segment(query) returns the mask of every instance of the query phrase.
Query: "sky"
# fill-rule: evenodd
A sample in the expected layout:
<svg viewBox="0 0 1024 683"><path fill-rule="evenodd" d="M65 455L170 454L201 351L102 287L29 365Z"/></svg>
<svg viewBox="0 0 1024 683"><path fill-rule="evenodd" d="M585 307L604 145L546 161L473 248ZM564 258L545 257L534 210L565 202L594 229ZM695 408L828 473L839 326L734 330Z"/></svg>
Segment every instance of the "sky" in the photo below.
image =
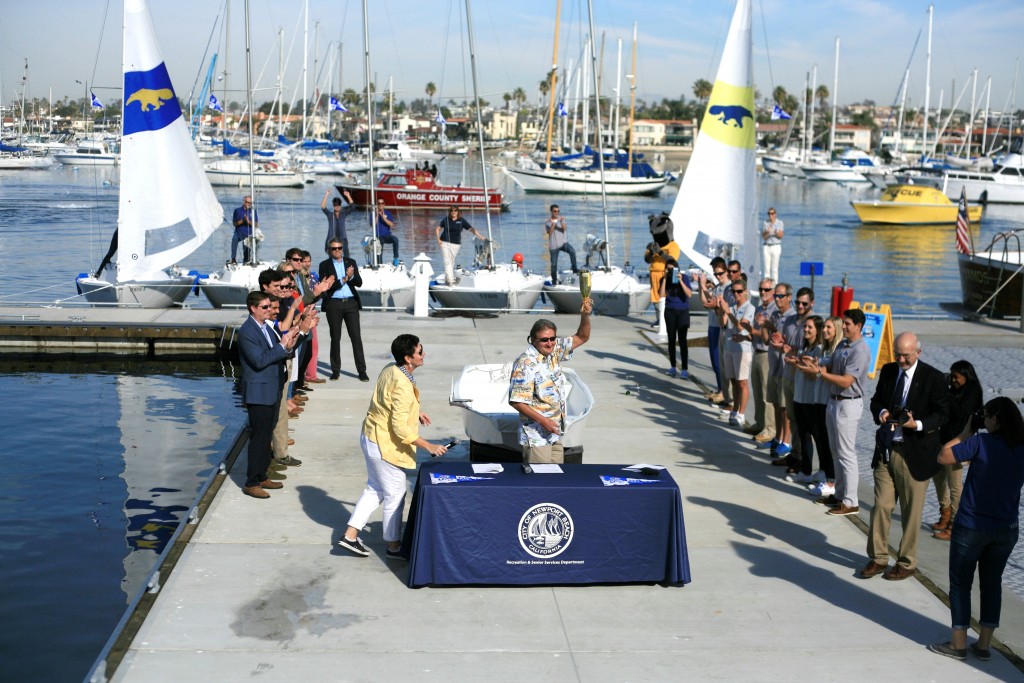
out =
<svg viewBox="0 0 1024 683"><path fill-rule="evenodd" d="M818 82L833 90L834 40L840 38L838 101L843 105L870 99L881 105L895 102L905 69L911 68L908 97L912 107L924 104L928 0L752 0L755 83L763 98L780 84L793 94L802 88L807 74L816 64ZM116 0L0 0L0 95L6 103L19 96L27 58L29 97L82 97L87 81L102 101L120 99L121 3ZM735 0L593 0L597 36L604 36L604 95L616 86L617 40L622 39L622 73L630 73L633 24L637 22L637 97L651 103L665 98L693 100L692 84L699 79L713 81ZM369 4L371 75L381 92L392 77L397 100L422 98L427 82L435 83L442 103L472 96L464 0L372 0ZM997 111L1009 105L1024 24L1024 3L1020 0L935 0L931 103L934 108L941 92L946 107L979 69L978 97L991 76L991 107ZM503 94L521 86L533 102L539 97L537 85L551 67L555 34L555 0L479 0L471 5L481 99L501 105ZM244 0L203 0L149 0L158 39L178 97L187 98L216 50L221 72L227 56L229 99L244 100ZM272 99L278 71L278 29L284 29L286 102L302 92L303 0L250 0L253 67L257 102ZM313 92L314 59L318 70L341 52L343 86L360 90L364 83L362 2L355 0L309 0L309 93ZM558 65L578 62L584 35L589 32L586 1L562 0ZM972 93L969 86L959 108L968 110ZM226 39L223 25L231 12Z"/></svg>

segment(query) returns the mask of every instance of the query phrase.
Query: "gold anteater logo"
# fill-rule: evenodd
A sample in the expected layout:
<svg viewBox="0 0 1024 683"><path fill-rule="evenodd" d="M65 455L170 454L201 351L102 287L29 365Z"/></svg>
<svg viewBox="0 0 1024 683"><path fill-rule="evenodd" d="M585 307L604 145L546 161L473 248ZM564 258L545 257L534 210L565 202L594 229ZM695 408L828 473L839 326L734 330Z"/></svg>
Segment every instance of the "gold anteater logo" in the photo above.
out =
<svg viewBox="0 0 1024 683"><path fill-rule="evenodd" d="M126 107L134 102L139 102L142 112L153 111L161 108L168 101L174 99L174 94L172 90L168 88L156 89L141 88L132 94L127 101L125 105Z"/></svg>

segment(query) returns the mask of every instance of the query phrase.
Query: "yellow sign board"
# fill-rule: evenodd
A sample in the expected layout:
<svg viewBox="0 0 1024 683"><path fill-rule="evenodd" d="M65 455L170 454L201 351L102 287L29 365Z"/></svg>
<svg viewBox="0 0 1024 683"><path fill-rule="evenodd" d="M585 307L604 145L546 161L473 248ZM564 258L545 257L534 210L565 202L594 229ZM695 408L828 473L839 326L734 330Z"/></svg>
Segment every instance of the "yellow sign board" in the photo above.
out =
<svg viewBox="0 0 1024 683"><path fill-rule="evenodd" d="M852 302L850 308L860 308L865 313L865 323L862 331L863 337L869 348L872 360L869 370L869 377L873 380L879 367L895 360L894 351L894 337L891 310L888 304L879 305L867 302L862 305L857 302Z"/></svg>

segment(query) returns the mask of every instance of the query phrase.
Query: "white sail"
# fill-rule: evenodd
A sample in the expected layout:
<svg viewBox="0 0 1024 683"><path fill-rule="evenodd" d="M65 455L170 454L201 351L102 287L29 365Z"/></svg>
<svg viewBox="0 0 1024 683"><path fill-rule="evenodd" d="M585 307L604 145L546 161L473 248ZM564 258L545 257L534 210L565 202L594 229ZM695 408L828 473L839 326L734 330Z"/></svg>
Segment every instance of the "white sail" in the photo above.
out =
<svg viewBox="0 0 1024 683"><path fill-rule="evenodd" d="M145 279L187 257L199 247L224 220L223 209L212 191L192 142L158 45L147 2L143 0L124 0L123 60L124 82L123 96L120 198L119 202L117 279L119 283Z"/></svg>
<svg viewBox="0 0 1024 683"><path fill-rule="evenodd" d="M749 276L756 277L759 271L755 191L755 129L752 67L751 0L738 0L733 16L718 72L695 145L671 213L675 229L675 239L682 251L695 265L710 272L710 260L715 256L740 260Z"/></svg>

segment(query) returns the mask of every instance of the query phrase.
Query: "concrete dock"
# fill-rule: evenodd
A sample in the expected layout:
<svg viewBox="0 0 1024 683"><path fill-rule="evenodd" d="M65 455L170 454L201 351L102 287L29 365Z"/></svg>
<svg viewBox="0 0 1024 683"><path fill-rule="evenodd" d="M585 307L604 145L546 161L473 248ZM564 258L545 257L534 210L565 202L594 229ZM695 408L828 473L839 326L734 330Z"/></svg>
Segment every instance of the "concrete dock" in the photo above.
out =
<svg viewBox="0 0 1024 683"><path fill-rule="evenodd" d="M355 557L335 546L367 478L357 439L372 387L356 380L347 339L342 342L343 372L340 381L316 384L302 416L290 422L296 443L290 452L304 464L288 469L284 487L264 502L241 495L244 454L205 514L116 671L108 672L116 682L219 680L304 681L513 681L842 680L1022 680L1014 652L1024 652L1024 602L1007 590L998 637L1005 649L990 660L958 662L927 652L926 643L948 639L950 618L945 603L947 545L922 533L920 575L900 582L855 577L864 564L871 481L861 480L862 509L858 517L832 518L798 485L784 481L779 470L707 400L696 382L667 378L663 347L652 342L649 320L596 317L590 342L570 361L599 401L587 424L584 463L663 463L681 487L692 582L684 587L655 586L406 588L407 564L385 559L378 511L362 535L372 556ZM395 314L363 314L363 336L371 378L390 360L389 343L399 332L418 334L425 348L426 365L415 373L432 426L421 432L427 439L464 438L461 409L447 406L450 383L465 364L508 362L523 350L534 316L427 319ZM914 329L926 344L923 359L946 369L931 353L932 347L973 348L994 363L1023 355L1024 339L1013 326L932 321L897 323L897 330ZM690 373L713 382L705 348L691 348ZM1024 387L1019 362L1004 363L999 387ZM556 316L560 335L576 331L577 316ZM327 329L320 329L320 368L327 358ZM694 315L691 338L704 335L702 316ZM861 461L870 460L870 441L861 440ZM988 391L997 381L979 367Z"/></svg>

